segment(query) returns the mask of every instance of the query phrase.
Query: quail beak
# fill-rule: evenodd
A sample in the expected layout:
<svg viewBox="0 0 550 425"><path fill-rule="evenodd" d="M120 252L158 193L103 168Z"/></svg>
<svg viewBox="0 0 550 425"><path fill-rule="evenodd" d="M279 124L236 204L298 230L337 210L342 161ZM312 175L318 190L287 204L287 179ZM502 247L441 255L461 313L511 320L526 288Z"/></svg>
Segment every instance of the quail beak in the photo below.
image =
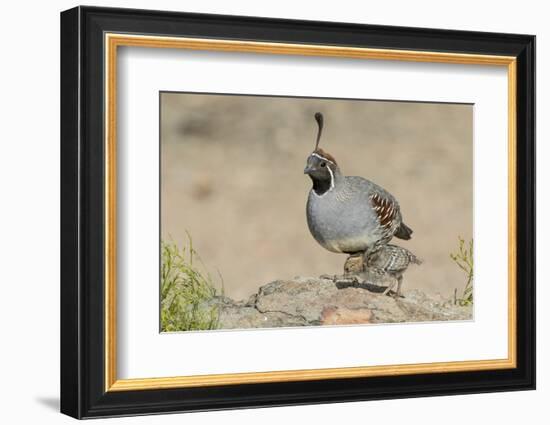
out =
<svg viewBox="0 0 550 425"><path fill-rule="evenodd" d="M309 174L313 171L313 167L307 166L306 166L304 170L304 174Z"/></svg>

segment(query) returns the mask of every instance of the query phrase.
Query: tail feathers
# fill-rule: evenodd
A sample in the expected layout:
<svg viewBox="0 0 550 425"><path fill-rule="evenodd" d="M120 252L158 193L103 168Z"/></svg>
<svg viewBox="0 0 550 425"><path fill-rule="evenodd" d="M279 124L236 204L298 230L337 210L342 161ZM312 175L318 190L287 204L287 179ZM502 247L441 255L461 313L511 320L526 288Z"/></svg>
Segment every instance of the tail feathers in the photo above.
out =
<svg viewBox="0 0 550 425"><path fill-rule="evenodd" d="M405 223L401 223L400 227L399 227L394 235L398 238L405 240L407 240L411 239L411 238L413 231L412 229L408 227Z"/></svg>
<svg viewBox="0 0 550 425"><path fill-rule="evenodd" d="M420 265L424 262L422 261L424 260L420 259L411 253L409 253L409 258L411 263L415 264Z"/></svg>

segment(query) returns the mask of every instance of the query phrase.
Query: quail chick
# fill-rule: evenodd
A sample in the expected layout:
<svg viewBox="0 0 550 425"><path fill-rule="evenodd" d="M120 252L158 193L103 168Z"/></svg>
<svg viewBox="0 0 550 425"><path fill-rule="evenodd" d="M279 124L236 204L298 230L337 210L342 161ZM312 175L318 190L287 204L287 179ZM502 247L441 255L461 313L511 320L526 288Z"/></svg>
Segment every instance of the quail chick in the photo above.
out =
<svg viewBox="0 0 550 425"><path fill-rule="evenodd" d="M319 143L323 128L323 115L319 112L314 115L318 125L318 131L315 149L309 156L304 171L311 179L313 184L308 197L306 211L308 227L312 235L319 244L331 252L352 254L373 252L379 247L389 242L394 236L407 240L411 238L412 231L403 221L398 202L390 193L374 183L361 177L351 176L344 176L334 157L319 147Z"/></svg>
<svg viewBox="0 0 550 425"><path fill-rule="evenodd" d="M396 279L384 292L384 296L390 292L397 282L396 298L400 296L403 274L411 263L420 265L422 262L416 256L406 249L392 244L383 245L375 251L370 253L365 259L365 266L371 271L378 274L386 274Z"/></svg>

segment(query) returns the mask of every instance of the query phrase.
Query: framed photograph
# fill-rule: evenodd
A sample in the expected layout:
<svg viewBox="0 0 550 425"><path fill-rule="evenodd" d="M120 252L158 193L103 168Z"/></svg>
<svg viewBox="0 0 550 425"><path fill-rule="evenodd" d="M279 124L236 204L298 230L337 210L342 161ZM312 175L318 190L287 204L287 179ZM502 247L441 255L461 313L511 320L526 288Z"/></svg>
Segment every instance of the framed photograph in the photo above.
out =
<svg viewBox="0 0 550 425"><path fill-rule="evenodd" d="M80 418L535 389L535 36L87 7L78 7L61 13L61 222L61 412Z"/></svg>

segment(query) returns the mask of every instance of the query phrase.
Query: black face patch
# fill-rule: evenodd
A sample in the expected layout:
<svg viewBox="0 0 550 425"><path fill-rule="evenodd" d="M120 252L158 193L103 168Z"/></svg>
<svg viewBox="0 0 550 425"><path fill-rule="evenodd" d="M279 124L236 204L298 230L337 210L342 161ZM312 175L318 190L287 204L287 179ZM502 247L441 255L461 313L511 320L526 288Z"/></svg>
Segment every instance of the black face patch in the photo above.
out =
<svg viewBox="0 0 550 425"><path fill-rule="evenodd" d="M313 182L313 189L317 195L322 195L332 188L334 184L334 173L335 163L327 158L322 156L318 152L313 152L308 158L305 172L309 175Z"/></svg>
<svg viewBox="0 0 550 425"><path fill-rule="evenodd" d="M314 178L314 177L310 175L311 178L313 183L313 189L317 195L321 196L325 193L330 190L332 184L331 177L327 179L323 178Z"/></svg>

